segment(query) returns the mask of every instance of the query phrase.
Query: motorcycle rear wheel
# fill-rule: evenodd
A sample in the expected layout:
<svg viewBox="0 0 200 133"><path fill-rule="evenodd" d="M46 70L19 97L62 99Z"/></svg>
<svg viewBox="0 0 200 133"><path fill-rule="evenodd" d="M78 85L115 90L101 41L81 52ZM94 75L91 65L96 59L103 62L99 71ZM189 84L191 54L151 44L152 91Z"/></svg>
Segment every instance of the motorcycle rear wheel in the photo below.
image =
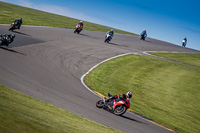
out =
<svg viewBox="0 0 200 133"><path fill-rule="evenodd" d="M121 105L122 106L117 106L114 110L113 114L114 112L114 114L119 116L124 114L126 112L127 108L126 107Z"/></svg>

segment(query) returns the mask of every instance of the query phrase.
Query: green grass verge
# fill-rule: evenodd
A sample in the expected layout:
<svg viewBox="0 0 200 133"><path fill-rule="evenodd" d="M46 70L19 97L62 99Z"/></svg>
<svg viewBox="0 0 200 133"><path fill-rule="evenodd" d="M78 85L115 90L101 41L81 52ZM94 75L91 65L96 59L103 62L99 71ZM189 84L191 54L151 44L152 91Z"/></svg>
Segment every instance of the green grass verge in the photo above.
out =
<svg viewBox="0 0 200 133"><path fill-rule="evenodd" d="M127 56L116 58L104 63L100 65L92 71L85 77L85 81L88 86L92 89L106 96L109 91L112 94L116 94L125 93L129 91L133 92L133 97L131 100L131 108L137 112L162 124L179 132L186 133L196 133L200 132L200 103L199 105L200 97L200 69L187 66L175 63L165 61L158 59L140 55L127 55ZM192 58L193 54L192 56L187 58Z"/></svg>
<svg viewBox="0 0 200 133"><path fill-rule="evenodd" d="M45 12L37 10L24 7L11 4L3 2L0 1L0 24L10 24L15 20L21 17L23 18L23 25L27 25L44 26L57 27L66 28L70 28L74 29L76 24L81 20L79 20L63 16ZM107 27L105 26L92 23L84 21L84 30L97 31L106 32L111 29L111 27ZM115 33L132 35L136 35L136 34L124 31L117 29L113 28Z"/></svg>
<svg viewBox="0 0 200 133"><path fill-rule="evenodd" d="M150 54L166 58L172 60L179 62L186 63L184 64L189 64L191 65L200 67L200 54L184 53L165 53L158 52L154 53L150 53Z"/></svg>
<svg viewBox="0 0 200 133"><path fill-rule="evenodd" d="M98 133L107 132L105 133L116 132L114 133L120 132L120 131L104 126L82 117L71 113L70 112L54 106L52 105L23 94L23 93L18 92L0 84L0 132L7 133L63 133L76 133L80 132L80 133L84 132L91 133L97 132Z"/></svg>

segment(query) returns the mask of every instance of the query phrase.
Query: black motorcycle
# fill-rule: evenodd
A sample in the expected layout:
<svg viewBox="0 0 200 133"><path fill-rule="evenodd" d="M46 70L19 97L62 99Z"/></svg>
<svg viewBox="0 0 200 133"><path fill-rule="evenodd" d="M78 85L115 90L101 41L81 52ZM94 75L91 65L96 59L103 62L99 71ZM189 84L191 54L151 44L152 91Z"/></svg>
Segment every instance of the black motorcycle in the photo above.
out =
<svg viewBox="0 0 200 133"><path fill-rule="evenodd" d="M13 41L15 37L15 35L13 34L7 34L3 35L0 35L0 46L9 46L9 43L10 45Z"/></svg>
<svg viewBox="0 0 200 133"><path fill-rule="evenodd" d="M144 34L142 34L140 40L144 40L143 41L146 39L146 35Z"/></svg>
<svg viewBox="0 0 200 133"><path fill-rule="evenodd" d="M9 27L9 31L13 31L13 30L21 28L20 27L20 23L17 21L16 21L12 23L10 29Z"/></svg>

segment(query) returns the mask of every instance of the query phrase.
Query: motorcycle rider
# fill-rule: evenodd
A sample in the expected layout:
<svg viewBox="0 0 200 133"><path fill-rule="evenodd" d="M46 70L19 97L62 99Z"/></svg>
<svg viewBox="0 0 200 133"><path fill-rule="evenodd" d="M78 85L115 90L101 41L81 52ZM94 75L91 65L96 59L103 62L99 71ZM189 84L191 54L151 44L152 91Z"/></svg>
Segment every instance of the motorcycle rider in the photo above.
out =
<svg viewBox="0 0 200 133"><path fill-rule="evenodd" d="M0 45L2 45L3 47L3 45L7 46L11 43L12 43L15 37L15 34L3 34L5 35L0 35L0 39L1 43Z"/></svg>
<svg viewBox="0 0 200 133"><path fill-rule="evenodd" d="M13 23L17 24L16 25L16 27L17 25L19 30L22 24L22 18L18 18L20 19L14 21Z"/></svg>
<svg viewBox="0 0 200 133"><path fill-rule="evenodd" d="M182 47L185 47L187 43L187 38L185 37L182 41Z"/></svg>
<svg viewBox="0 0 200 133"><path fill-rule="evenodd" d="M81 21L76 25L80 25L79 26L81 29L82 30L84 23L83 25L83 21Z"/></svg>
<svg viewBox="0 0 200 133"><path fill-rule="evenodd" d="M146 40L144 39L148 36L147 35L146 29L144 29L141 34L141 36L140 40Z"/></svg>
<svg viewBox="0 0 200 133"><path fill-rule="evenodd" d="M120 100L126 101L127 97L130 102L130 98L132 97L132 93L131 92L127 92L127 94L121 94L112 96L109 92L108 96L109 94L109 98L107 99L105 99L105 103L106 103L110 102L109 105L112 109L114 99L118 100L116 101L122 101Z"/></svg>
<svg viewBox="0 0 200 133"><path fill-rule="evenodd" d="M82 30L84 23L83 25L83 21L81 21L77 24L79 24Z"/></svg>
<svg viewBox="0 0 200 133"><path fill-rule="evenodd" d="M111 30L107 32L105 38L107 37L107 34L111 35L110 41L114 35L114 30L112 28ZM107 40L103 41L106 42L106 41Z"/></svg>
<svg viewBox="0 0 200 133"><path fill-rule="evenodd" d="M83 21L80 21L76 26L76 28L74 32L75 34L76 32L79 33L82 31L84 23L83 25Z"/></svg>

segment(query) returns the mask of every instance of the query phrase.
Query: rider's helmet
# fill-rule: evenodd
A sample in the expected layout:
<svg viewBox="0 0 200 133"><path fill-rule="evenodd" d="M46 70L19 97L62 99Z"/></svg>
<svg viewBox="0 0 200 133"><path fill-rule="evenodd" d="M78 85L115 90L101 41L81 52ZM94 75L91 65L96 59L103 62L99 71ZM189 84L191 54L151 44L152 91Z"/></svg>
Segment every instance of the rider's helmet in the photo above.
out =
<svg viewBox="0 0 200 133"><path fill-rule="evenodd" d="M80 23L83 23L83 21L80 21Z"/></svg>
<svg viewBox="0 0 200 133"><path fill-rule="evenodd" d="M110 30L113 32L113 29Z"/></svg>
<svg viewBox="0 0 200 133"><path fill-rule="evenodd" d="M132 97L132 93L131 92L127 92L127 97L130 98Z"/></svg>
<svg viewBox="0 0 200 133"><path fill-rule="evenodd" d="M19 18L20 21L22 21L22 18Z"/></svg>
<svg viewBox="0 0 200 133"><path fill-rule="evenodd" d="M15 34L11 34L11 37L14 38L15 38Z"/></svg>

